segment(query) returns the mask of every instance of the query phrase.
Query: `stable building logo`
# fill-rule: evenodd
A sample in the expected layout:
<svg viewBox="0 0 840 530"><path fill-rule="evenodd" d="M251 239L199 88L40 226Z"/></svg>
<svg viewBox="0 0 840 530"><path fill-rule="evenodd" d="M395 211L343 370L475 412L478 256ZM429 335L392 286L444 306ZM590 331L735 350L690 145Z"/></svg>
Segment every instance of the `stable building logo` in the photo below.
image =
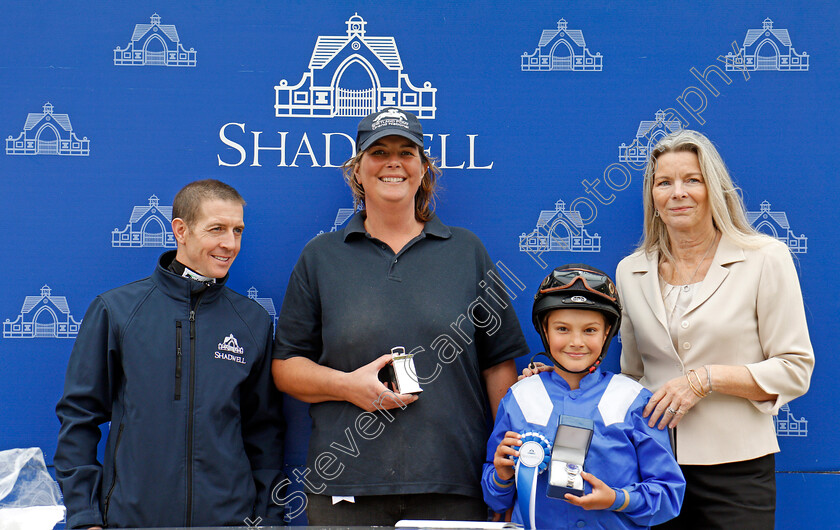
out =
<svg viewBox="0 0 840 530"><path fill-rule="evenodd" d="M436 119L436 89L427 80L422 87L414 84L406 74L394 36L367 36L366 21L356 13L346 21L346 35L318 36L309 63L309 68L294 86L283 78L275 88L274 116L296 118L364 117L390 107L399 107L398 113L410 112L421 119ZM217 154L217 165L225 167L238 167L246 164L250 167L309 168L340 168L342 162L354 156L356 149L354 137L346 133L348 125L342 125L342 131L305 131L290 125L291 130L264 131L251 129L245 121L230 121L219 126L218 136L223 146ZM443 170L491 170L495 162L486 160L478 145L479 134L456 134L439 132L424 135L424 147L427 155L439 159L438 167Z"/></svg>
<svg viewBox="0 0 840 530"><path fill-rule="evenodd" d="M558 251L577 252L601 252L601 237L597 234L588 234L580 214L575 210L567 210L563 199L556 201L554 210L545 210L541 211L535 227L531 233L522 233L519 237L519 251L528 253L544 270L548 266L542 255L546 252Z"/></svg>
<svg viewBox="0 0 840 530"><path fill-rule="evenodd" d="M803 234L796 236L790 226L786 212L780 211L771 211L769 202L765 200L760 205L760 211L750 211L746 212L748 222L758 231L780 240L787 245L792 253L807 253L807 237Z"/></svg>
<svg viewBox="0 0 840 530"><path fill-rule="evenodd" d="M79 140L74 132L68 114L57 114L53 112L54 108L50 102L45 102L42 113L28 113L23 129L16 139L9 135L6 140L6 155L51 155L74 156L89 156L90 152L89 140L86 136Z"/></svg>
<svg viewBox="0 0 840 530"><path fill-rule="evenodd" d="M778 415L773 416L774 424L777 436L794 437L808 437L808 420L803 417L798 418L793 415L790 409L790 405L787 403L781 406Z"/></svg>
<svg viewBox="0 0 840 530"><path fill-rule="evenodd" d="M334 232L343 227L348 220L356 211L352 208L339 208L336 214L335 219L332 226L329 231ZM319 235L325 233L322 229L318 234Z"/></svg>
<svg viewBox="0 0 840 530"><path fill-rule="evenodd" d="M111 247L130 247L134 248L151 247L176 248L176 242L171 228L172 214L172 206L160 206L158 197L154 194L148 198L148 205L142 205L134 206L128 223L122 231L115 227L111 234Z"/></svg>
<svg viewBox="0 0 840 530"><path fill-rule="evenodd" d="M397 106L422 118L434 119L436 111L436 89L427 81L422 86L415 86L403 71L403 65L394 37L382 36L368 36L365 27L367 22L357 13L346 21L346 35L318 37L309 62L308 69L297 84L291 86L285 78L275 87L275 116L280 117L363 117L387 107Z"/></svg>
<svg viewBox="0 0 840 530"><path fill-rule="evenodd" d="M637 130L636 137L632 144L628 146L623 142L619 147L619 161L633 163L637 165L644 165L647 161L649 154L662 138L683 129L682 122L678 119L674 119L678 115L674 112L666 112L660 109L655 113L655 120L645 120L641 121Z"/></svg>
<svg viewBox="0 0 840 530"><path fill-rule="evenodd" d="M730 52L725 57L727 71L805 71L809 70L809 62L810 56L805 52L798 54L792 45L791 39L787 29L774 29L772 20L768 17L764 20L762 29L752 29L748 30L742 44L736 53ZM737 47L737 43L733 43L733 48Z"/></svg>
<svg viewBox="0 0 840 530"><path fill-rule="evenodd" d="M238 342L232 333L224 338L223 342L218 343L217 348L218 348L214 356L215 358L234 362L241 364L247 364L244 355L244 349L238 345Z"/></svg>
<svg viewBox="0 0 840 530"><path fill-rule="evenodd" d="M263 307L272 319L273 325L273 329L276 329L277 320L278 316L273 299L269 297L258 297L258 290L253 286L247 290L248 298L252 299Z"/></svg>
<svg viewBox="0 0 840 530"><path fill-rule="evenodd" d="M41 288L39 296L26 296L21 309L20 313L14 321L6 319L3 325L3 338L76 338L82 321L76 321L70 313L66 297L51 295L51 289L47 284Z"/></svg>
<svg viewBox="0 0 840 530"><path fill-rule="evenodd" d="M521 71L603 71L603 58L600 52L592 54L587 47L582 31L577 29L568 29L568 22L562 18L557 23L557 29L549 29L543 30L537 46L532 53L524 52L521 57Z"/></svg>
<svg viewBox="0 0 840 530"><path fill-rule="evenodd" d="M196 51L192 48L186 50L181 43L178 33L174 25L166 24L160 24L161 17L156 13L150 17L151 24L136 24L131 39L125 48L115 47L114 52L114 65L121 66L157 66L180 67L196 67Z"/></svg>

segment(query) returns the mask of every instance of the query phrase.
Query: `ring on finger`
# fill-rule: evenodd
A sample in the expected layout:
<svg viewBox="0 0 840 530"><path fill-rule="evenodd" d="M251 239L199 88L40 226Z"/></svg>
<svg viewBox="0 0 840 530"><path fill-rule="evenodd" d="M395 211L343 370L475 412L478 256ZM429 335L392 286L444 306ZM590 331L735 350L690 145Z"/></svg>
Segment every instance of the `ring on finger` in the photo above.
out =
<svg viewBox="0 0 840 530"><path fill-rule="evenodd" d="M667 412L673 415L680 413L680 411L675 410L669 406L666 410Z"/></svg>

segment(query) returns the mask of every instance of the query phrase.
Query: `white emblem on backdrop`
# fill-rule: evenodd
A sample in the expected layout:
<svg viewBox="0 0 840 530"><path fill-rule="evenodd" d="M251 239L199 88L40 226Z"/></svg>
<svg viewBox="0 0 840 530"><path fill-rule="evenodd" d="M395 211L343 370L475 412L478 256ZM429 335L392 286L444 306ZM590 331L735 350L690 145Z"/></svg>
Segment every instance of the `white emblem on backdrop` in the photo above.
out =
<svg viewBox="0 0 840 530"><path fill-rule="evenodd" d="M579 213L574 210L566 210L564 200L558 200L555 204L555 210L541 210L535 229L529 234L522 233L519 237L519 251L528 253L542 268L548 267L546 263L541 257L543 253L554 251L585 252L600 252L601 246L601 239L598 234L590 235L586 230Z"/></svg>
<svg viewBox="0 0 840 530"><path fill-rule="evenodd" d="M193 47L187 50L182 46L177 30L173 24L160 24L160 16L156 13L150 17L151 24L136 24L130 41L125 48L115 47L114 52L114 64L120 66L153 66L196 67L196 52Z"/></svg>
<svg viewBox="0 0 840 530"><path fill-rule="evenodd" d="M48 102L44 104L42 113L28 113L24 127L17 139L9 135L6 140L6 155L53 155L88 156L90 152L88 138L79 139L73 131L68 114L53 114L53 105Z"/></svg>
<svg viewBox="0 0 840 530"><path fill-rule="evenodd" d="M781 211L776 212L770 211L770 203L764 200L760 205L760 212L750 211L746 213L748 222L758 231L771 236L785 243L793 253L807 253L807 237L803 234L797 237L790 228L786 213Z"/></svg>
<svg viewBox="0 0 840 530"><path fill-rule="evenodd" d="M643 164L647 161L647 157L651 150L662 138L671 133L676 132L682 129L682 122L678 119L668 119L677 115L675 114L668 114L660 109L655 114L655 120L651 121L647 120L641 121L637 131L636 138L629 147L623 142L619 147L619 162L633 162Z"/></svg>
<svg viewBox="0 0 840 530"><path fill-rule="evenodd" d="M807 71L809 67L809 57L808 53L797 54L793 46L787 29L774 29L772 20L768 17L764 20L762 29L751 29L747 31L744 41L737 54L730 52L726 55L726 70L731 71L758 71L765 70L788 71Z"/></svg>
<svg viewBox="0 0 840 530"><path fill-rule="evenodd" d="M354 208L339 208L336 215L333 225L330 230L330 232L334 232L341 228L354 213ZM325 232L322 230L319 231L319 235Z"/></svg>
<svg viewBox="0 0 840 530"><path fill-rule="evenodd" d="M159 206L159 198L155 195L151 195L148 206L134 206L129 222L123 230L115 228L112 232L112 247L153 247L176 248L174 235L171 229L172 206Z"/></svg>
<svg viewBox="0 0 840 530"><path fill-rule="evenodd" d="M420 87L414 86L403 71L403 66L394 37L381 37L367 36L365 26L367 22L357 13L347 21L346 36L318 36L307 70L299 83L291 87L285 78L275 87L275 116L280 117L322 117L345 116L362 117L386 107L395 106L414 113L420 118L434 119L436 110L436 89L427 81Z"/></svg>
<svg viewBox="0 0 840 530"><path fill-rule="evenodd" d="M76 338L81 322L77 322L70 313L66 298L62 296L53 296L48 285L41 287L40 296L26 296L20 313L14 321L6 319L3 325L3 338Z"/></svg>
<svg viewBox="0 0 840 530"><path fill-rule="evenodd" d="M800 437L807 437L808 433L808 421L804 418L795 418L791 412L789 404L785 404L780 409L778 415L773 417L777 436Z"/></svg>
<svg viewBox="0 0 840 530"><path fill-rule="evenodd" d="M537 48L530 54L524 52L521 57L521 71L601 71L603 67L601 53L592 54L587 47L581 30L574 29L570 30L566 20L562 18L557 23L557 29L547 29L542 32Z"/></svg>
<svg viewBox="0 0 840 530"><path fill-rule="evenodd" d="M272 319L272 321L276 328L277 318L277 314L274 303L272 298L264 297L258 297L258 290L253 286L248 289L247 293L249 298L255 301L261 305L268 313Z"/></svg>

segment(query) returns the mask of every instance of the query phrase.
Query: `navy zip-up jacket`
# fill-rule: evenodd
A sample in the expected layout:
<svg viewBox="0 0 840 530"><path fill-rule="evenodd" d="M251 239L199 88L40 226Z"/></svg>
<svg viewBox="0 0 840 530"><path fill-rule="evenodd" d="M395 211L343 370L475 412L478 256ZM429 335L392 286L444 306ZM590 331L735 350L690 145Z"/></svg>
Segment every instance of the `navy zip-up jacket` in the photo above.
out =
<svg viewBox="0 0 840 530"><path fill-rule="evenodd" d="M69 360L64 392L56 410L61 426L54 463L67 509L67 528L85 528L95 525L114 527L154 527L244 525L260 516L265 522L282 523L281 507L271 503L272 487L282 479L282 428L280 395L273 386L270 370L272 335L271 318L259 304L223 286L227 277L210 286L166 271L176 252L164 253L152 276L106 292L95 299L87 311ZM99 424L111 422L103 464L97 461L97 445L100 439Z"/></svg>

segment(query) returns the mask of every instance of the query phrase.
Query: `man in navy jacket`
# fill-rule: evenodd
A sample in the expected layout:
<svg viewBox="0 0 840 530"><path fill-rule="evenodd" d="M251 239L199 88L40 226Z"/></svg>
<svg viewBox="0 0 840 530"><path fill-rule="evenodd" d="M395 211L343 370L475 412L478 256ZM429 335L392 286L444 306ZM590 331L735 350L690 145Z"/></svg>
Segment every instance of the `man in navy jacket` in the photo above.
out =
<svg viewBox="0 0 840 530"><path fill-rule="evenodd" d="M216 180L202 180L187 185L174 197L172 226L178 249L162 254L152 276L100 294L88 308L70 358L63 395L56 408L61 425L54 463L66 502L68 528L209 526L281 523L281 507L272 502L272 490L282 478L282 427L279 396L271 381L272 322L266 311L255 302L226 288L228 270L240 250L244 201L235 189ZM103 463L96 460L101 424L111 421Z"/></svg>

